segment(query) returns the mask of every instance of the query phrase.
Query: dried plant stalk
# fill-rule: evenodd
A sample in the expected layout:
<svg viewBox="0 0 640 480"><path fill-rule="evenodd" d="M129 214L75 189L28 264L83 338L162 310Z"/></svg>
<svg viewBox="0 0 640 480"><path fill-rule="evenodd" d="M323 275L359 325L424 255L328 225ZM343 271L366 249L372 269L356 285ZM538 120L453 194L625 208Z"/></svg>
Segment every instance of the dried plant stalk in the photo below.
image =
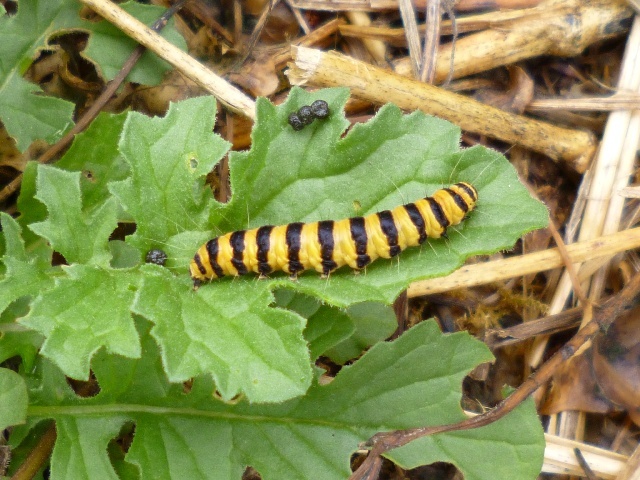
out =
<svg viewBox="0 0 640 480"><path fill-rule="evenodd" d="M551 249L511 258L465 266L445 277L412 283L408 289L408 297L439 293L459 288L476 286L539 272L563 266L563 261L558 248ZM640 247L640 227L587 241L566 245L566 250L572 262L581 262L586 260L612 256L620 252Z"/></svg>
<svg viewBox="0 0 640 480"><path fill-rule="evenodd" d="M549 0L534 8L523 11L521 18L501 23L498 27L489 29L456 40L452 77L459 78L542 55L571 56L579 55L584 49L595 42L621 34L625 30L624 23L632 15L632 11L624 0L600 0L592 2L556 0ZM438 54L434 81L440 82L447 78L451 67L452 44L441 45ZM394 63L395 72L404 75L411 75L411 62L408 57Z"/></svg>
<svg viewBox="0 0 640 480"><path fill-rule="evenodd" d="M170 43L162 37L116 5L109 0L82 0L82 2L127 34L172 65L186 76L214 95L229 109L252 119L255 118L255 103L246 95L193 58Z"/></svg>
<svg viewBox="0 0 640 480"><path fill-rule="evenodd" d="M458 125L464 130L496 138L505 142L519 145L545 154L555 160L564 160L578 172L584 172L595 148L595 139L587 132L557 127L551 124L506 112L452 92L398 75L388 71L334 52L327 53L302 47L292 47L293 62L287 72L290 82L295 85L310 83L319 86L348 86L354 96L379 104L391 102L406 110L419 110L448 120Z"/></svg>

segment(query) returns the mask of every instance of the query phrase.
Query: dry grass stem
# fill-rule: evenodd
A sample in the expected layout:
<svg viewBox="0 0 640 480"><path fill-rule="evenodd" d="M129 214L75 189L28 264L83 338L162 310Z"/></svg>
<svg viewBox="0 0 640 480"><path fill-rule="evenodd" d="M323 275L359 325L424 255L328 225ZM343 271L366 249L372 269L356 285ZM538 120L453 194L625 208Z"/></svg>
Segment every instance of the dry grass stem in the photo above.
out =
<svg viewBox="0 0 640 480"><path fill-rule="evenodd" d="M408 48L412 67L412 77L416 77L421 70L422 60L422 49L421 40L413 5L411 0L399 0L399 7L404 27L404 29L401 29Z"/></svg>
<svg viewBox="0 0 640 480"><path fill-rule="evenodd" d="M534 100L527 105L527 111L532 112L545 112L551 110L582 111L603 111L626 110L635 110L640 109L640 94L629 92L620 92L613 95L605 97L595 97L568 99L559 98Z"/></svg>
<svg viewBox="0 0 640 480"><path fill-rule="evenodd" d="M583 313L583 307L575 307L557 314L534 320L527 321L508 328L497 328L486 330L484 337L484 341L490 349L495 349L519 343L533 338L539 335L548 335L570 329L579 326Z"/></svg>
<svg viewBox="0 0 640 480"><path fill-rule="evenodd" d="M579 476L584 474L574 454L574 448L578 448L581 452L589 465L594 472L599 478L607 480L614 480L619 473L623 470L628 460L626 456L587 444L573 440L566 439L555 435L545 434L546 446L542 472Z"/></svg>
<svg viewBox="0 0 640 480"><path fill-rule="evenodd" d="M434 84L436 69L436 63L439 55L438 50L440 43L441 0L427 0L425 20L426 25L424 46L419 79L423 82Z"/></svg>
<svg viewBox="0 0 640 480"><path fill-rule="evenodd" d="M582 226L578 238L581 242L603 235L606 221L608 233L617 230L621 216L624 198L615 194L627 185L632 171L640 125L638 118L631 120L638 115L628 111L614 111L609 116L598 154L591 172L586 204L582 219ZM618 89L626 91L640 92L640 20L636 18L627 42ZM550 305L550 314L562 311L572 291L572 282L566 272L559 283ZM533 347L528 360L532 367L539 365L546 349L546 338L540 338ZM602 275L591 293L591 298L597 298L602 284ZM613 199L613 206L609 205Z"/></svg>
<svg viewBox="0 0 640 480"><path fill-rule="evenodd" d="M563 266L562 256L557 248L547 250L510 258L495 261L464 266L446 277L421 281L411 284L407 293L410 298L418 296L439 293L459 288L477 286L543 271ZM640 227L582 242L567 245L566 249L573 263L583 262L588 259L610 257L620 252L640 247Z"/></svg>
<svg viewBox="0 0 640 480"><path fill-rule="evenodd" d="M254 101L225 80L215 74L202 64L167 41L162 37L130 15L115 4L108 0L82 0L82 2L141 44L175 67L179 71L215 96L229 109L252 119L255 118L255 106Z"/></svg>
<svg viewBox="0 0 640 480"><path fill-rule="evenodd" d="M376 63L382 65L386 63L386 44L380 40L374 39L363 39L362 42L364 46ZM354 25L365 26L371 26L371 19L367 13L360 11L347 11L346 16L350 23Z"/></svg>
<svg viewBox="0 0 640 480"><path fill-rule="evenodd" d="M340 28L346 24L345 20L340 18L336 18L329 21L307 34L292 42L293 45L308 47L317 46L325 46L336 41L332 38ZM275 54L273 58L276 68L281 69L291 60L291 50L290 46L285 46Z"/></svg>
<svg viewBox="0 0 640 480"><path fill-rule="evenodd" d="M551 124L506 112L461 95L427 84L404 77L335 52L328 53L301 47L292 47L293 62L287 72L290 82L295 85L311 84L317 86L348 86L354 96L379 104L391 102L408 111L419 110L448 120L460 126L463 130L489 136L511 144L516 144L542 153L556 160L564 160L578 172L584 172L596 146L594 138L587 132L557 127Z"/></svg>
<svg viewBox="0 0 640 480"><path fill-rule="evenodd" d="M532 9L528 9L525 15L508 23L501 24L499 28L492 28L467 36L456 41L453 63L453 79L486 71L501 66L544 55L569 56L577 55L592 44L618 34L624 21L631 17L632 11L624 0L599 0L591 2L556 0L549 0ZM438 53L435 76L435 83L442 82L448 75L451 63L452 43L441 46ZM411 69L410 59L405 58L394 62L394 70L401 75L410 75Z"/></svg>

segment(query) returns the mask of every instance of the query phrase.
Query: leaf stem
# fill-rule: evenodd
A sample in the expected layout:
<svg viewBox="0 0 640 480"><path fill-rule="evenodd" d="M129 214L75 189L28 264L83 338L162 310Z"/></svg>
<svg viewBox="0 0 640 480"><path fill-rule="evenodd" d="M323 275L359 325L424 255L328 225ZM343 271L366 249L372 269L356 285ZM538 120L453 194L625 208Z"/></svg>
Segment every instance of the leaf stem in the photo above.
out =
<svg viewBox="0 0 640 480"><path fill-rule="evenodd" d="M31 480L47 461L54 447L57 436L54 422L49 427L40 439L35 447L29 454L27 458L20 466L13 476L12 475L11 480Z"/></svg>

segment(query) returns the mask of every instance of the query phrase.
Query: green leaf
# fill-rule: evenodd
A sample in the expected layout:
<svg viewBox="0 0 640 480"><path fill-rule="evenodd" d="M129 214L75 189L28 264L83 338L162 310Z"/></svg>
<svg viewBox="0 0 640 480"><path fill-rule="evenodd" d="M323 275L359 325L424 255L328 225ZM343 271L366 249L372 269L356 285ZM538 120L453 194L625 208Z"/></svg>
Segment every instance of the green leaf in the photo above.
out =
<svg viewBox="0 0 640 480"><path fill-rule="evenodd" d="M193 292L189 283L175 278L164 269L149 265L142 269L147 273L134 306L134 311L155 323L151 332L161 347L163 361L170 381L181 382L203 373L212 374L221 398L228 400L243 392L251 402L277 402L304 394L310 383L312 375L306 343L303 338L304 319L293 313L267 307L274 300L266 285L260 289L247 284L230 285L215 291L203 289ZM238 298L251 299L238 303Z"/></svg>
<svg viewBox="0 0 640 480"><path fill-rule="evenodd" d="M353 332L350 336L331 348L327 349L324 354L340 365L357 357L367 348L391 336L398 327L397 320L392 308L388 306L371 302L365 302L350 306L346 311L354 328Z"/></svg>
<svg viewBox="0 0 640 480"><path fill-rule="evenodd" d="M534 400L529 398L506 417L482 428L450 433L446 435L436 435L416 440L403 447L391 451L387 456L404 468L409 469L439 461L452 463L463 472L465 480L486 480L502 478L516 480L526 480L536 478L541 471L543 460L544 433L537 417ZM500 452L495 451L497 442L501 444Z"/></svg>
<svg viewBox="0 0 640 480"><path fill-rule="evenodd" d="M305 337L309 344L309 348L312 359L316 359L328 350L346 339L355 332L355 327L347 313L336 308L327 305L323 305L318 308L317 312L308 317L308 323L305 332Z"/></svg>
<svg viewBox="0 0 640 480"><path fill-rule="evenodd" d="M34 403L29 408L30 419L55 418L59 437L51 464L52 474L77 477L95 477L96 472L109 479L112 474L107 463L106 444L126 422L135 422L135 438L124 460L140 467L141 478L164 478L221 479L240 478L246 464L255 467L264 479L343 479L348 476L351 453L375 432L454 422L465 418L460 406L462 377L475 366L492 358L487 347L463 333L442 336L434 322L423 322L393 342L378 344L351 366L343 368L334 381L325 386L314 385L305 397L274 405L255 405L242 400L234 404L225 404L210 396L211 387L206 378L196 378L186 393L182 385L168 385L159 364L155 344L146 334L142 334L143 349L147 354L138 361L101 353L95 358L94 371L102 391L93 398L79 399L56 384L33 386ZM466 478L518 479L543 457L544 443L540 424L531 421L532 410L528 404L502 420L512 426L485 427L474 431L439 435L430 440L437 445L456 444L456 449L434 448L431 454L418 445L416 452L398 450L391 453L408 462L415 461L420 455L435 460L451 461L461 466ZM469 465L470 449L479 450L472 455L511 459L528 454L532 459L508 464L510 471L489 469L481 477ZM58 376L61 387L65 378Z"/></svg>
<svg viewBox="0 0 640 480"><path fill-rule="evenodd" d="M346 309L340 309L327 305L322 305L312 297L296 293L289 290L278 290L274 292L278 306L291 310L308 319L307 325L304 334L309 346L312 360L321 355L325 355L338 364L342 364L361 355L364 350L372 345L389 337L397 328L397 323L395 315L391 307L373 302L366 302L353 305Z"/></svg>
<svg viewBox="0 0 640 480"><path fill-rule="evenodd" d="M40 334L24 327L16 322L17 319L26 315L29 310L29 297L23 297L8 306L0 316L0 363L17 356L21 357L21 367L23 371L31 371L34 365L41 346L44 339Z"/></svg>
<svg viewBox="0 0 640 480"><path fill-rule="evenodd" d="M117 416L110 416L101 418L63 418L56 422L57 439L51 460L51 478L86 478L119 480L108 458L105 454L108 441L118 433L125 419Z"/></svg>
<svg viewBox="0 0 640 480"><path fill-rule="evenodd" d="M2 260L6 268L6 273L0 283L0 314L8 307L10 303L26 295L35 295L48 288L52 282L47 273L50 268L51 257L44 259L34 256L28 256L21 235L21 229L17 221L5 213L0 212L0 222L5 243L6 250Z"/></svg>
<svg viewBox="0 0 640 480"><path fill-rule="evenodd" d="M35 0L21 0L18 4L18 13L13 16L3 15L0 19L0 45L2 45L2 62L0 62L0 119L11 136L15 138L19 149L24 151L35 139L43 139L51 144L61 137L65 130L72 125L73 104L64 100L41 95L42 91L39 87L24 80L22 76L46 41L54 32L77 25L79 21L77 16L78 4L70 0L51 2Z"/></svg>
<svg viewBox="0 0 640 480"><path fill-rule="evenodd" d="M371 121L354 127L341 139L346 123L342 111L348 92L343 89L328 89L310 94L294 88L287 101L277 107L262 99L258 100L252 148L249 152L231 152L230 160L232 198L229 203L211 210L212 236L229 231L268 224L276 225L297 221L314 221L368 214L413 201L452 183L464 180L475 185L479 192L478 206L460 226L449 229L449 239L432 240L420 248L410 248L394 260L379 260L367 267L365 274L354 276L345 269L334 272L327 281L310 271L293 284L275 273L270 281L274 287L286 286L340 307L364 301L392 302L410 282L449 273L460 266L467 257L482 253L486 254L511 247L517 238L528 231L546 225L548 215L545 207L531 196L518 180L515 170L502 155L480 146L459 150L460 134L459 128L443 120L416 112L406 116L394 105L385 105ZM289 113L319 98L326 99L332 112L328 119L316 122L296 132L286 123ZM215 284L231 280L223 279L202 288L216 288Z"/></svg>
<svg viewBox="0 0 640 480"><path fill-rule="evenodd" d="M2 48L2 61L0 65L0 118L10 135L15 138L19 149L24 151L35 139L42 139L49 143L57 141L71 127L74 105L66 100L42 95L40 87L25 80L22 76L43 49L58 49L58 46L49 44L50 39L73 30L89 31L90 35L85 55L94 61L108 80L112 79L136 46L136 42L106 21L91 23L79 18L79 4L73 0L62 0L51 2L40 0L19 0L17 14L12 16L0 14L0 44ZM151 52L146 52L129 75L129 80L145 84L158 84L170 66ZM139 4L134 1L120 5L144 23L152 24L165 10L160 7ZM186 50L185 40L173 27L171 19L161 34L179 48Z"/></svg>
<svg viewBox="0 0 640 480"><path fill-rule="evenodd" d="M137 42L123 34L120 30L107 21L103 21L96 24L90 24L89 29L91 33L85 53L90 59L96 62L104 78L110 81L118 74L126 60L137 46ZM150 51L146 51L129 74L127 80L133 82L149 85L156 85L160 83L164 74L173 67ZM151 5L144 5L134 1L118 4L124 10L146 25L151 26L167 10L163 7ZM172 17L160 33L164 38L182 50L187 51L186 41L174 28L174 21Z"/></svg>
<svg viewBox="0 0 640 480"><path fill-rule="evenodd" d="M5 368L0 368L0 429L3 430L10 426L20 424L25 422L27 414L28 399L27 388L23 379L20 375L13 371Z"/></svg>
<svg viewBox="0 0 640 480"><path fill-rule="evenodd" d="M50 166L40 165L38 170L36 198L46 205L49 214L47 220L30 225L31 230L49 240L53 248L64 256L68 263L88 263L106 266L111 258L107 245L108 238L117 225L116 217L117 203L114 198L109 198L101 205L88 214L83 211L80 183L80 172L67 172Z"/></svg>
<svg viewBox="0 0 640 480"><path fill-rule="evenodd" d="M216 111L214 97L200 97L173 104L164 118L150 118L134 112L130 113L126 121L119 149L131 168L132 175L124 181L111 183L110 190L137 222L136 233L126 240L143 251L153 248L163 248L170 237L198 227L205 223L210 209L214 208L216 203L212 198L209 188L204 189L204 177L228 149L229 144L211 133Z"/></svg>
<svg viewBox="0 0 640 480"><path fill-rule="evenodd" d="M25 243L31 247L38 243L42 244L46 243L42 238L27 228L30 224L40 222L45 220L47 216L47 211L46 206L36 199L36 188L38 167L39 163L34 161L30 161L26 165L17 202L18 210L22 213L17 219L23 230L23 236Z"/></svg>
<svg viewBox="0 0 640 480"><path fill-rule="evenodd" d="M118 144L127 114L114 115L101 113L90 125L86 130L76 136L72 145L60 160L56 163L56 167L65 170L82 173L80 179L84 210L92 211L109 199L110 193L107 188L109 183L127 178L130 172L128 164L120 154L118 150Z"/></svg>
<svg viewBox="0 0 640 480"><path fill-rule="evenodd" d="M104 270L99 268L81 265L75 265L64 269L69 277L56 279L55 288L44 293L35 300L30 314L20 320L20 323L43 334L47 337L40 353L51 359L70 377L82 380L88 379L91 358L101 347L105 347L108 352L136 358L141 354L139 339L134 326L130 311L134 296L136 277L126 272Z"/></svg>

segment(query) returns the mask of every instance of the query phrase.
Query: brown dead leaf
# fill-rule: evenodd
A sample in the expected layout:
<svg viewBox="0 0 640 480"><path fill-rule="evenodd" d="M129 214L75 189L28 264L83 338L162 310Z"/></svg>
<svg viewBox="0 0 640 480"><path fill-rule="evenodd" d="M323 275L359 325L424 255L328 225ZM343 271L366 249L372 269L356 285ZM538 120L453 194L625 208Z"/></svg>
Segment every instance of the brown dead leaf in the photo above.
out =
<svg viewBox="0 0 640 480"><path fill-rule="evenodd" d="M640 308L635 308L623 316L617 319L607 332L599 334L594 338L592 346L582 354L573 357L563 364L553 377L551 390L540 412L547 414L570 410L603 413L619 410L626 410L633 421L640 426Z"/></svg>
<svg viewBox="0 0 640 480"><path fill-rule="evenodd" d="M248 62L238 71L228 75L229 80L235 83L251 93L255 97L262 96L266 97L272 95L277 89L279 85L279 79L277 75L275 65L272 57L268 55L261 55L254 61Z"/></svg>
<svg viewBox="0 0 640 480"><path fill-rule="evenodd" d="M295 17L289 8L283 3L278 3L271 11L261 34L260 39L264 42L268 44L287 42L295 38L298 34L300 29Z"/></svg>
<svg viewBox="0 0 640 480"><path fill-rule="evenodd" d="M636 424L640 425L640 308L635 308L622 317L618 319L606 333L598 336L594 339L593 368L598 385L607 398L627 411Z"/></svg>
<svg viewBox="0 0 640 480"><path fill-rule="evenodd" d="M598 389L591 363L591 349L587 353L573 357L563 364L554 375L552 381L552 386L540 410L544 414L551 414L571 410L605 413L613 410L613 404L606 399Z"/></svg>
<svg viewBox="0 0 640 480"><path fill-rule="evenodd" d="M496 107L509 112L522 114L527 106L533 98L534 92L534 82L522 68L515 66L508 67L509 77L509 82L508 89L504 91L488 90L481 90L476 97L482 102Z"/></svg>

